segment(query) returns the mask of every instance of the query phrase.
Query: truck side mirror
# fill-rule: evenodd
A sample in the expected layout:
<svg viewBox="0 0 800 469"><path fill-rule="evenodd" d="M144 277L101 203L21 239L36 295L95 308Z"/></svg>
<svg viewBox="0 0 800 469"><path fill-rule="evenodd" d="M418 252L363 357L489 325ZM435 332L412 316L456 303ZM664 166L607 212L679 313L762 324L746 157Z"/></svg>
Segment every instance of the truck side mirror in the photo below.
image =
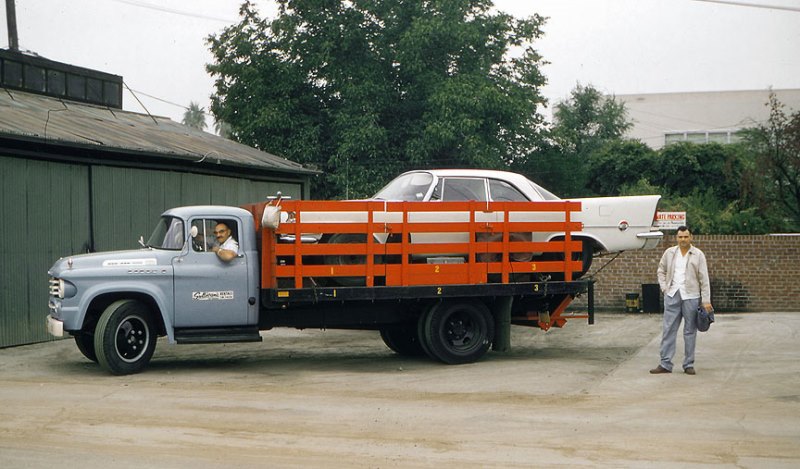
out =
<svg viewBox="0 0 800 469"><path fill-rule="evenodd" d="M198 234L198 230L197 226L192 226L190 230L190 236L193 238L197 236Z"/></svg>

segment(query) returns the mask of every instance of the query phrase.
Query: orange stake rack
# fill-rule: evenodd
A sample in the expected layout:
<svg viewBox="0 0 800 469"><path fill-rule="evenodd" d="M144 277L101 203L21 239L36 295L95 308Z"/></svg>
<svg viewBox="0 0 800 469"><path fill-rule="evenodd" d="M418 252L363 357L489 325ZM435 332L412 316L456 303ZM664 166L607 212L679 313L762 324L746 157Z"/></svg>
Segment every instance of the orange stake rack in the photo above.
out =
<svg viewBox="0 0 800 469"><path fill-rule="evenodd" d="M572 239L571 232L581 230L581 223L571 221L572 213L581 211L580 202L568 201L526 202L394 202L372 201L282 201L281 206L281 223L277 229L261 228L262 258L261 284L264 289L316 286L345 276L363 286L400 286L504 283L527 281L549 275L572 281L573 272L581 271L581 261L573 255L582 251L581 242ZM555 232L563 234L558 241L543 241L542 235ZM259 220L265 205L248 207ZM335 235L347 234L347 242L335 241Z"/></svg>

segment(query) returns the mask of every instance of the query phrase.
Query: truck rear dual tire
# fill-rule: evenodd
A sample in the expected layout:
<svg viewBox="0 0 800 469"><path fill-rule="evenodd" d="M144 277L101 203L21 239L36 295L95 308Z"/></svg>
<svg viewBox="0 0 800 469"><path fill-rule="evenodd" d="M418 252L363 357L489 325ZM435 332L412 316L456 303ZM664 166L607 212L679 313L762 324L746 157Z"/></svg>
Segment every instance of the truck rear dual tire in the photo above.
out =
<svg viewBox="0 0 800 469"><path fill-rule="evenodd" d="M94 336L94 348L98 363L105 369L115 375L123 375L136 373L144 369L149 362L155 350L157 336L153 324L151 312L147 306L137 300L125 299L114 302L105 309L97 325Z"/></svg>
<svg viewBox="0 0 800 469"><path fill-rule="evenodd" d="M462 364L475 362L484 356L491 345L494 334L494 322L490 311L483 303L473 300L445 301L434 305L424 314L420 318L418 329L421 346L430 357L448 364Z"/></svg>
<svg viewBox="0 0 800 469"><path fill-rule="evenodd" d="M404 324L388 326L380 330L380 334L385 344L393 351L401 356L414 357L425 356L426 354L420 342L415 323Z"/></svg>

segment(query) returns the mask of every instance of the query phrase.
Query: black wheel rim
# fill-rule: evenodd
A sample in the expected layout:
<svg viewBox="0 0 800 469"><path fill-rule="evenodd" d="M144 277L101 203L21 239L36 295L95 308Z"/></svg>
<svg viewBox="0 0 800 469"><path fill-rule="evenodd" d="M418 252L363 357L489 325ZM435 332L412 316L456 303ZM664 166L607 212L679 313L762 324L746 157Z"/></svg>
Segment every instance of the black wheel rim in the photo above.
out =
<svg viewBox="0 0 800 469"><path fill-rule="evenodd" d="M127 316L119 325L116 331L115 346L117 354L122 361L129 363L135 362L145 353L150 339L149 328L146 321L142 318L138 316Z"/></svg>
<svg viewBox="0 0 800 469"><path fill-rule="evenodd" d="M450 315L445 322L443 333L445 341L454 352L466 352L471 350L480 345L482 341L480 335L481 328L477 325L473 316L467 312L459 311Z"/></svg>

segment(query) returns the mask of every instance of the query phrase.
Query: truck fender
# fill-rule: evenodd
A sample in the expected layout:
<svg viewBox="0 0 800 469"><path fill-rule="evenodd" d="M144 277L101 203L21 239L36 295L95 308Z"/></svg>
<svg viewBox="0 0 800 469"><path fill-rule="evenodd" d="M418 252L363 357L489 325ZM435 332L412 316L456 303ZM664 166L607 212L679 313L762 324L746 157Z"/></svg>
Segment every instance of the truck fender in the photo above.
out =
<svg viewBox="0 0 800 469"><path fill-rule="evenodd" d="M175 343L172 321L173 313L171 304L168 304L164 297L165 293L157 288L151 283L141 282L112 282L90 287L82 296L79 306L79 318L78 323L83 324L89 307L96 298L102 295L109 294L117 294L122 298L127 293L136 293L145 295L151 298L158 308L158 313L163 321L170 345Z"/></svg>

